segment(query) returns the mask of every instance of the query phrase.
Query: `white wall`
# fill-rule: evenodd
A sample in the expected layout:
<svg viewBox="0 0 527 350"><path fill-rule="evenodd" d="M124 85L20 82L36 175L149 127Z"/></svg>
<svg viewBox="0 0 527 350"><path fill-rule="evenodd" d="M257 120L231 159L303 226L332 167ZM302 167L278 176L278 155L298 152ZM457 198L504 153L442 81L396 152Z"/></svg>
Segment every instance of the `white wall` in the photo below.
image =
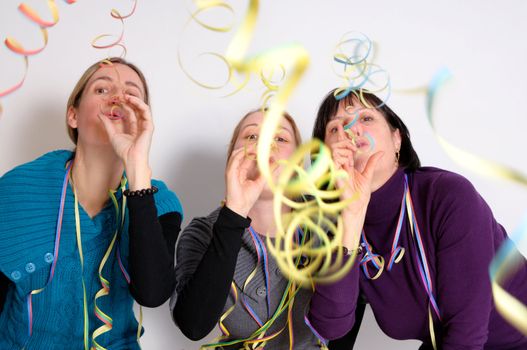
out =
<svg viewBox="0 0 527 350"><path fill-rule="evenodd" d="M424 85L440 67L449 66L455 77L445 90L438 106L438 130L450 141L467 150L514 167L527 174L526 147L527 114L522 102L527 94L527 43L525 39L527 2L520 0L477 0L430 2L411 0L387 1L311 0L262 1L251 54L283 43L296 42L303 44L311 54L311 66L290 101L288 109L295 117L306 140L310 134L318 104L325 93L340 83L331 70L331 55L334 46L343 33L354 29L365 33L378 44L378 63L390 72L395 90ZM191 25L183 35L184 24L189 16L190 1L139 1L137 12L125 22L125 40L129 58L144 70L151 87L153 111L157 127L152 152L152 165L155 177L165 180L179 195L185 207L185 223L194 216L205 214L220 203L223 193L223 168L227 143L236 121L248 110L257 107L262 89L257 80L246 90L232 97L221 98L227 91L209 91L197 86L184 76L177 62L177 48L180 43L187 62L191 54L212 50L223 51L233 34L220 35L202 31ZM5 111L0 118L0 174L49 150L71 147L64 129L64 113L67 97L81 73L88 65L107 56L108 50L94 50L89 43L98 34L120 32L120 24L108 14L113 6L127 12L131 1L80 0L71 6L59 0L60 22L49 30L49 46L40 54L31 58L27 81L19 91L1 100ZM459 172L468 177L490 204L497 218L511 232L526 210L526 188L504 181L488 179L455 164L438 145L426 120L423 95L394 94L389 104L405 121L411 130L414 143L423 163ZM143 340L144 349L197 349L199 343L188 342L171 322L166 304L160 308L146 311L144 324L147 330ZM40 46L41 37L35 25L17 13L18 0L3 0L0 6L0 39L12 34L29 47ZM368 316L363 325L358 349L415 349L417 342L401 342L389 339L380 331L372 317ZM0 51L0 90L16 82L22 71L22 60L2 47ZM205 62L198 66L200 76L217 82L223 78L217 62ZM236 11L235 20L242 18L246 1L237 0L232 2ZM42 13L46 13L45 1L29 0Z"/></svg>

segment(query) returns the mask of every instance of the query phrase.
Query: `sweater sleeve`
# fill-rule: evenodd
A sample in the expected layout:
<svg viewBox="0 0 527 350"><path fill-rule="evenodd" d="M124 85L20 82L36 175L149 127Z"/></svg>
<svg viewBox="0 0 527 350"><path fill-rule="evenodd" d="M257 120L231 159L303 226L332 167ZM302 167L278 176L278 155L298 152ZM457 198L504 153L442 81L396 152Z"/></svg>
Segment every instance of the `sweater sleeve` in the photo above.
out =
<svg viewBox="0 0 527 350"><path fill-rule="evenodd" d="M355 320L355 314L359 293L359 264L357 259L348 273L340 280L330 284L320 284L315 287L315 291L312 297L308 317L311 324L323 338L331 340L343 337L354 326Z"/></svg>
<svg viewBox="0 0 527 350"><path fill-rule="evenodd" d="M236 266L237 256L241 247L242 237L245 230L250 224L250 220L242 217L224 206L219 212L215 222L209 218L195 218L183 231L177 245L176 262L176 289L171 301L173 319L185 336L192 340L199 340L209 334L219 320L227 299Z"/></svg>
<svg viewBox="0 0 527 350"><path fill-rule="evenodd" d="M0 314L1 314L3 309L10 281L4 274L0 272Z"/></svg>
<svg viewBox="0 0 527 350"><path fill-rule="evenodd" d="M130 247L129 251L130 291L136 301L143 306L156 307L164 303L169 298L173 291L175 283L174 266L174 249L181 225L181 214L177 212L169 212L158 218L157 210L153 195L143 197L132 197L128 198Z"/></svg>
<svg viewBox="0 0 527 350"><path fill-rule="evenodd" d="M492 307L491 286L487 270L495 251L495 232L500 231L505 235L503 228L496 223L490 209L469 181L459 175L448 173L439 178L435 187L437 192L434 198L433 207L432 228L435 232L436 246L437 290L437 299L442 318L442 337L441 341L443 350L482 350L487 340L489 319Z"/></svg>
<svg viewBox="0 0 527 350"><path fill-rule="evenodd" d="M353 328L343 337L330 341L328 345L329 350L353 350L363 318L366 307L366 304L359 302L355 311L355 318Z"/></svg>

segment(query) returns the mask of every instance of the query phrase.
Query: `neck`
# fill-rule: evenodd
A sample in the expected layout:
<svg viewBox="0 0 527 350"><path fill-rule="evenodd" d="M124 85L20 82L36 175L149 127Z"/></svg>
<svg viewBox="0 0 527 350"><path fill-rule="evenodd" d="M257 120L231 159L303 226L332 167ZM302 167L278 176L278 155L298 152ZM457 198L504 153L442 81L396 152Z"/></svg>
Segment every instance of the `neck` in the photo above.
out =
<svg viewBox="0 0 527 350"><path fill-rule="evenodd" d="M371 192L374 192L384 185L395 173L398 169L398 168L399 167L395 166L394 167L387 171L374 175L372 182L371 188Z"/></svg>
<svg viewBox="0 0 527 350"><path fill-rule="evenodd" d="M248 216L252 219L251 224L255 231L263 235L274 237L276 233L275 215L273 209L273 198L258 199L249 212ZM290 209L282 205L282 213L290 212Z"/></svg>
<svg viewBox="0 0 527 350"><path fill-rule="evenodd" d="M103 209L108 199L108 190L118 187L124 170L124 166L112 149L108 149L108 147L84 147L78 144L75 156L75 161L72 170L72 176L78 200L90 217L93 217Z"/></svg>

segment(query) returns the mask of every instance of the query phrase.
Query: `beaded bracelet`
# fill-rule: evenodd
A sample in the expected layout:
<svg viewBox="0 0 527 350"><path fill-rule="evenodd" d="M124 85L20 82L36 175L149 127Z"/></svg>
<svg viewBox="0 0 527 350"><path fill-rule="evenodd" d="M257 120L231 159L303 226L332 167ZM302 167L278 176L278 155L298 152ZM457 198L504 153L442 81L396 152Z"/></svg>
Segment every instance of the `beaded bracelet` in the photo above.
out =
<svg viewBox="0 0 527 350"><path fill-rule="evenodd" d="M359 255L361 254L363 249L362 250L362 245L359 245L356 249L350 250L346 247L345 246L341 246L341 248L343 251L344 256L348 256L355 251L357 252L357 255Z"/></svg>
<svg viewBox="0 0 527 350"><path fill-rule="evenodd" d="M143 189L139 190L131 191L127 188L124 192L123 190L123 195L127 197L143 197L148 195L152 195L158 192L158 188L155 186L150 187L152 188Z"/></svg>

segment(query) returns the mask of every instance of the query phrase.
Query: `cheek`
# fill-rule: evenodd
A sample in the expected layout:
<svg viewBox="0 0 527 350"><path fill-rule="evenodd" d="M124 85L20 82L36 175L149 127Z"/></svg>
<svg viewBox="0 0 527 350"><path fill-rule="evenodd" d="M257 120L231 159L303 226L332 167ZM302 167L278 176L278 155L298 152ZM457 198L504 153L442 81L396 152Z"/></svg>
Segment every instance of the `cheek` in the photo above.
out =
<svg viewBox="0 0 527 350"><path fill-rule="evenodd" d="M247 140L243 139L239 139L235 142L234 146L233 150L234 150L245 147L248 147L252 144Z"/></svg>
<svg viewBox="0 0 527 350"><path fill-rule="evenodd" d="M333 144L337 142L337 135L332 133L329 134L328 133L324 141L324 142L327 146L331 146Z"/></svg>
<svg viewBox="0 0 527 350"><path fill-rule="evenodd" d="M286 159L290 157L294 152L296 148L294 144L290 143L287 144L279 145L278 146L279 159Z"/></svg>

